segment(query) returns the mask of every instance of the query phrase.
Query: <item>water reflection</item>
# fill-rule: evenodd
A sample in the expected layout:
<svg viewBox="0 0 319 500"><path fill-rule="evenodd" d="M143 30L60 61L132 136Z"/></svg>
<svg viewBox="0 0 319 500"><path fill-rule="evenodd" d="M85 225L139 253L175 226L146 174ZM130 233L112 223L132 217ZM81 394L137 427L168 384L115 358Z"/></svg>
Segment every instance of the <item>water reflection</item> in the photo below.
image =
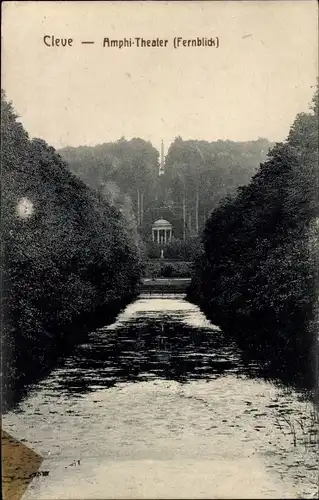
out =
<svg viewBox="0 0 319 500"><path fill-rule="evenodd" d="M86 342L75 347L70 355L65 359L60 361L50 375L50 392L68 393L80 397L99 388L110 388L119 383L131 383L158 379L175 381L181 383L204 379L209 381L229 374L238 378L263 378L281 386L284 378L282 373L276 373L272 366L254 359L247 350L241 350L234 339L208 320L198 307L184 299L184 295L176 295L143 296L128 306L117 318L115 322L90 333ZM47 378L30 387L31 393L34 387L47 386ZM300 391L301 396L305 393Z"/></svg>
<svg viewBox="0 0 319 500"><path fill-rule="evenodd" d="M241 375L247 372L247 366L243 361L239 350L235 343L217 327L207 322L198 309L181 299L166 298L163 309L163 297L159 308L156 300L144 298L127 309L114 324L91 333L88 343L77 346L71 356L55 370L55 390L84 393L94 390L98 387L110 387L119 382L132 382L157 378L183 382L204 378L208 380L230 372Z"/></svg>
<svg viewBox="0 0 319 500"><path fill-rule="evenodd" d="M316 418L312 405L299 399L299 394L292 389L279 388L260 379L265 376L260 366L245 357L232 339L207 320L197 307L180 297L161 297L157 298L141 298L128 306L113 324L91 333L86 343L78 346L48 377L32 387L28 396L4 418L5 429L18 438L23 439L42 456L64 460L92 457L93 452L98 464L101 460L154 459L164 460L189 458L199 460L214 460L217 465L225 459L236 465L240 459L249 458L251 467L260 460L272 478L280 476L283 487L290 491L286 498L311 497L316 488L317 452L315 444L317 433Z"/></svg>

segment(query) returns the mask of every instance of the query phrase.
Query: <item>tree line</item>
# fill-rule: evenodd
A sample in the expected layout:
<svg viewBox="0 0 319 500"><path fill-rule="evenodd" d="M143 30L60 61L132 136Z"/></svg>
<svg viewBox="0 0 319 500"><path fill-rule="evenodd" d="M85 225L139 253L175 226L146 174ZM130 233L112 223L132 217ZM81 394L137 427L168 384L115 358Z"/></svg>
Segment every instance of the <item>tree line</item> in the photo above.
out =
<svg viewBox="0 0 319 500"><path fill-rule="evenodd" d="M211 211L216 208L221 200L227 195L233 194L240 185L248 183L257 170L261 162L265 160L271 144L267 139L261 138L255 141L239 142L227 140L221 140L210 142L202 140L184 140L178 136L170 146L165 159L165 174L161 180L163 187L163 204L171 208L171 217L177 219L175 224L179 238L184 239L200 234L205 226L206 221Z"/></svg>
<svg viewBox="0 0 319 500"><path fill-rule="evenodd" d="M103 144L91 147L87 146L69 147L61 149L59 153L67 163L71 171L85 183L99 192L113 205L125 213L132 223L139 228L149 225L152 217L151 210L157 199L158 189L159 152L148 142L138 138L127 140L123 137L116 142Z"/></svg>
<svg viewBox="0 0 319 500"><path fill-rule="evenodd" d="M31 140L16 115L12 105L1 92L1 158L3 186L2 191L2 320L2 385L5 402L10 405L23 386L50 366L57 355L62 353L66 346L80 340L85 328L96 324L100 317L107 322L129 301L135 296L142 269L137 233L126 214L108 201L101 193L89 187L73 174L57 152L40 139Z"/></svg>
<svg viewBox="0 0 319 500"><path fill-rule="evenodd" d="M238 189L236 195L225 198L207 220L203 236L203 252L196 262L189 298L200 305L206 312L228 331L234 333L242 345L251 350L268 365L282 373L292 375L307 384L312 384L316 365L317 327L316 308L318 287L318 261L319 212L318 193L319 181L318 160L318 90L313 98L311 111L298 114L290 130L287 140L274 146L248 185Z"/></svg>
<svg viewBox="0 0 319 500"><path fill-rule="evenodd" d="M123 138L113 143L106 143L92 147L84 146L63 148L59 152L74 173L88 185L98 190L112 203L125 212L138 227L141 240L145 242L150 257L155 252L151 243L151 226L154 221L162 217L172 222L175 240L183 240L185 244L179 243L179 247L185 246L192 247L187 242L200 234L210 213L225 195L233 194L239 185L248 183L262 161L264 161L271 144L266 138L248 142L183 140L178 136L169 147L166 157L161 159L164 163L164 175L159 176L159 151L150 143L138 138L127 140Z"/></svg>

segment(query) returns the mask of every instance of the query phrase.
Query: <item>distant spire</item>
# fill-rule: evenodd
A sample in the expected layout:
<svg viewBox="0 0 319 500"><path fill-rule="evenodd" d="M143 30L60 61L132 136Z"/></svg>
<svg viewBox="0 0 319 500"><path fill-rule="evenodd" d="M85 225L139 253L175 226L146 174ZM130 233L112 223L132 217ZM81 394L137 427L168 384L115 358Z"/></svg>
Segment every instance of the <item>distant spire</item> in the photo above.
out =
<svg viewBox="0 0 319 500"><path fill-rule="evenodd" d="M161 140L161 144L160 159L159 176L163 175L164 173L164 147L163 140Z"/></svg>

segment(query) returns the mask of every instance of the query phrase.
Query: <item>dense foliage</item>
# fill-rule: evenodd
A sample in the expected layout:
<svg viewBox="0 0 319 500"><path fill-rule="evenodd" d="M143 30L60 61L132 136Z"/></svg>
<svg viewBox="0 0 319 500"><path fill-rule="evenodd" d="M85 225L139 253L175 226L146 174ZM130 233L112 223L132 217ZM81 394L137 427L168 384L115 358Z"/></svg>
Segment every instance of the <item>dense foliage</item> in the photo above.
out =
<svg viewBox="0 0 319 500"><path fill-rule="evenodd" d="M237 333L239 340L284 370L291 368L298 377L302 373L310 374L314 359L316 320L314 313L317 293L316 289L318 261L318 219L319 215L318 192L318 94L315 95L312 112L299 114L296 118L286 141L275 145L249 185L238 189L237 196L226 198L208 219L203 237L204 253L197 261L190 297L204 308L209 315L230 331Z"/></svg>
<svg viewBox="0 0 319 500"><path fill-rule="evenodd" d="M189 278L192 273L192 262L176 260L167 260L161 261L160 259L154 260L155 259L146 261L145 270L145 276L148 278L154 278L152 279L161 278Z"/></svg>
<svg viewBox="0 0 319 500"><path fill-rule="evenodd" d="M190 140L184 141L178 136L170 146L165 161L165 175L161 178L164 205L171 207L171 213L163 213L164 218L168 218L175 228L175 235L178 239L183 237L183 228L181 222L184 204L185 228L186 235L199 234L204 227L207 218L212 210L216 208L221 199L228 195L233 194L240 185L248 183L256 172L261 162L265 160L268 151L271 145L267 139L244 142L222 141L211 142L196 140Z"/></svg>
<svg viewBox="0 0 319 500"><path fill-rule="evenodd" d="M9 397L10 393L47 367L56 354L61 352L62 344L79 340L80 326L94 322L99 315L107 316L110 312L116 313L120 307L134 296L140 276L140 256L132 228L120 211L106 202L103 196L87 186L72 174L55 150L40 139L30 140L27 133L17 119L11 104L1 95L1 132L2 138L1 159L3 187L2 191L3 311L2 364L4 393Z"/></svg>
<svg viewBox="0 0 319 500"><path fill-rule="evenodd" d="M157 196L159 161L159 153L150 143L138 138L134 138L129 141L122 137L118 142L106 143L92 147L86 146L62 148L59 153L66 162L73 173L89 186L97 190L113 205L125 213L126 217L130 219L132 224L140 227L145 225L149 226L152 222L152 209Z"/></svg>
<svg viewBox="0 0 319 500"><path fill-rule="evenodd" d="M170 259L184 261L193 261L201 252L201 242L200 237L190 237L185 240L178 239L174 238L169 242L164 245L159 245L155 242L151 241L147 241L146 244L145 243L147 256L152 259L157 259L161 257L161 249L163 249L163 255L165 259Z"/></svg>
<svg viewBox="0 0 319 500"><path fill-rule="evenodd" d="M159 165L159 153L149 142L135 138L129 141L123 138L114 143L107 143L92 147L64 148L59 152L74 173L88 185L98 190L119 208L131 214L131 218L136 220L141 235L144 241L151 237L151 225L156 219L164 217L172 223L176 239L188 238L198 234L204 226L207 217L225 195L233 193L239 185L248 183L260 164L266 157L270 144L266 139L246 142L219 141L212 142L192 140L184 141L178 136L170 146L165 159L164 175L158 177Z"/></svg>

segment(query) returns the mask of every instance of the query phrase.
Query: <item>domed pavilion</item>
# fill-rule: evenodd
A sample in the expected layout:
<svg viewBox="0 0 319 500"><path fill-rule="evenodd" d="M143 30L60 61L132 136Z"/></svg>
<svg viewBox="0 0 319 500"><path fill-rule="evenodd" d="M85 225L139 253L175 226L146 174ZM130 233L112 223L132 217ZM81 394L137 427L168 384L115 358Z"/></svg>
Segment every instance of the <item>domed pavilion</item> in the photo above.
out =
<svg viewBox="0 0 319 500"><path fill-rule="evenodd" d="M162 218L156 221L155 221L153 225L152 226L152 238L153 242L155 242L159 244L165 244L170 242L172 238L172 224L166 220Z"/></svg>

